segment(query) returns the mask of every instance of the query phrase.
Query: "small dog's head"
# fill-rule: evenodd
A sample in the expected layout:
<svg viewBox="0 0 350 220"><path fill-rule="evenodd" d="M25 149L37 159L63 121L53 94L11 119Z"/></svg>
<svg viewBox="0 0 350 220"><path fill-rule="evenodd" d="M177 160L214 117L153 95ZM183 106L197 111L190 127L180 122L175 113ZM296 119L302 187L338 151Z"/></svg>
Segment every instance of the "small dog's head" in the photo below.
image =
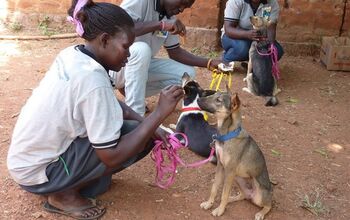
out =
<svg viewBox="0 0 350 220"><path fill-rule="evenodd" d="M221 118L224 119L234 113L239 112L240 108L240 101L238 96L237 93L233 94L231 92L227 86L226 87L226 92L222 92L218 91L211 95L205 97L201 97L197 100L198 104L201 109L209 112L214 114L217 118Z"/></svg>
<svg viewBox="0 0 350 220"><path fill-rule="evenodd" d="M182 77L182 86L184 90L185 95L184 99L185 103L183 104L187 105L195 101L197 99L195 98L207 96L215 93L215 91L211 90L205 90L201 88L198 82L194 80L185 72Z"/></svg>
<svg viewBox="0 0 350 220"><path fill-rule="evenodd" d="M267 37L267 31L268 27L271 23L266 18L257 16L251 16L250 19L252 25L255 30L259 30L258 31L259 36L263 37Z"/></svg>
<svg viewBox="0 0 350 220"><path fill-rule="evenodd" d="M258 30L265 29L269 26L269 22L266 18L258 16L251 16L250 19L250 21L253 26L253 28Z"/></svg>

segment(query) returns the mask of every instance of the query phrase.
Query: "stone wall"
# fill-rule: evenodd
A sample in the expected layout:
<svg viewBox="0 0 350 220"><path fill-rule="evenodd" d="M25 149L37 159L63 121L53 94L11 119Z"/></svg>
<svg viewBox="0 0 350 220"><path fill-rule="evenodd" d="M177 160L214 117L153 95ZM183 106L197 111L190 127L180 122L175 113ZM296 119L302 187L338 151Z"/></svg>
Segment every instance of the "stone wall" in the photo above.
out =
<svg viewBox="0 0 350 220"><path fill-rule="evenodd" d="M282 42L293 42L311 44L319 44L322 36L350 36L350 0L279 0L281 10L277 38ZM222 24L223 10L225 6L225 0L197 0L192 8L187 10L179 16L183 21L193 32L189 34L188 39L193 43L206 41L209 45L217 41ZM36 22L43 16L49 16L56 22L66 26L65 13L71 2L70 0L63 0L59 1L55 0L1 0L5 3L0 3L0 19L10 22L17 20L27 26ZM122 0L105 0L108 2L119 4Z"/></svg>

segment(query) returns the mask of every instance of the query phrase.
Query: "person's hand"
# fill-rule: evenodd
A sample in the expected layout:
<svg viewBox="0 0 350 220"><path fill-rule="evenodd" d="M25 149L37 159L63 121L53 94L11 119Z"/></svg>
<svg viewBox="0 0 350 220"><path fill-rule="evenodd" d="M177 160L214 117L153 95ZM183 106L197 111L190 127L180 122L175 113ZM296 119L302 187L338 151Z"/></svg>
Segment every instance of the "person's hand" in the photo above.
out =
<svg viewBox="0 0 350 220"><path fill-rule="evenodd" d="M222 63L224 62L220 59L212 59L210 63L209 68L210 70L214 69L218 69L218 65L221 63Z"/></svg>
<svg viewBox="0 0 350 220"><path fill-rule="evenodd" d="M159 97L158 105L155 111L157 111L162 117L162 119L164 119L171 113L172 113L176 106L179 100L183 97L184 93L183 92L183 88L179 85L170 85L162 89L162 90Z"/></svg>
<svg viewBox="0 0 350 220"><path fill-rule="evenodd" d="M259 41L261 38L261 36L258 30L254 30L255 29L251 30L248 30L247 33L247 38L254 41Z"/></svg>
<svg viewBox="0 0 350 220"><path fill-rule="evenodd" d="M181 36L185 36L186 34L186 28L185 26L180 20L176 19L174 20L170 20L165 22L164 25L164 30L168 31L172 34L174 35L179 34Z"/></svg>
<svg viewBox="0 0 350 220"><path fill-rule="evenodd" d="M171 147L170 142L169 144L168 139L169 134L168 132L161 128L157 128L157 129L154 134L153 137L155 140L159 140L163 141L163 142L167 147Z"/></svg>

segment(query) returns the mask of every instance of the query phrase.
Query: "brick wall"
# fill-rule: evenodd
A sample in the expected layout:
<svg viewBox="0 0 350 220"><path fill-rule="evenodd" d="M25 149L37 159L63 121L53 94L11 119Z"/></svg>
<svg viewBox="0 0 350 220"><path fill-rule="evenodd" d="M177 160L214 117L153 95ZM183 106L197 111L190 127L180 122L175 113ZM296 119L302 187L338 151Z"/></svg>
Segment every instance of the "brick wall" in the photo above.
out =
<svg viewBox="0 0 350 220"><path fill-rule="evenodd" d="M319 43L322 36L336 36L340 35L345 36L350 36L350 0L279 0L281 10L277 36L280 41L290 42ZM65 25L65 13L71 2L70 0L63 0L59 1L55 0L5 0L5 3L0 3L0 8L1 18L7 20L19 20L26 25L37 22L40 16L47 15L52 17L54 21ZM217 37L217 33L222 24L222 15L226 0L197 0L192 8L187 10L179 16L187 26L194 27L198 36L194 38L194 41L200 40L202 35L211 38L207 42L213 42L213 39ZM119 4L122 0L105 0L108 2ZM345 2L347 6L345 9Z"/></svg>

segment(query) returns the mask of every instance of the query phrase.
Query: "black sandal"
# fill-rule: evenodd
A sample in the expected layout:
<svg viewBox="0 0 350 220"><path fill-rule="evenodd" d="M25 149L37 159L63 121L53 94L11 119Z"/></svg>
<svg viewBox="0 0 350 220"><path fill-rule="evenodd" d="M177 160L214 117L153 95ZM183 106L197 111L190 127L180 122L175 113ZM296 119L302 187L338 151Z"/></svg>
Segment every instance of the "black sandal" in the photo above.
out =
<svg viewBox="0 0 350 220"><path fill-rule="evenodd" d="M61 214L67 216L71 217L75 219L84 220L91 220L96 219L104 215L106 211L106 209L105 208L101 208L93 204L88 205L77 208L72 209L68 210L62 210L57 208L53 206L47 201L48 202L45 202L43 206L46 211L53 213ZM89 214L83 212L92 208L97 208L101 211L96 214L91 215L93 216L89 216ZM74 213L81 212L80 216Z"/></svg>

